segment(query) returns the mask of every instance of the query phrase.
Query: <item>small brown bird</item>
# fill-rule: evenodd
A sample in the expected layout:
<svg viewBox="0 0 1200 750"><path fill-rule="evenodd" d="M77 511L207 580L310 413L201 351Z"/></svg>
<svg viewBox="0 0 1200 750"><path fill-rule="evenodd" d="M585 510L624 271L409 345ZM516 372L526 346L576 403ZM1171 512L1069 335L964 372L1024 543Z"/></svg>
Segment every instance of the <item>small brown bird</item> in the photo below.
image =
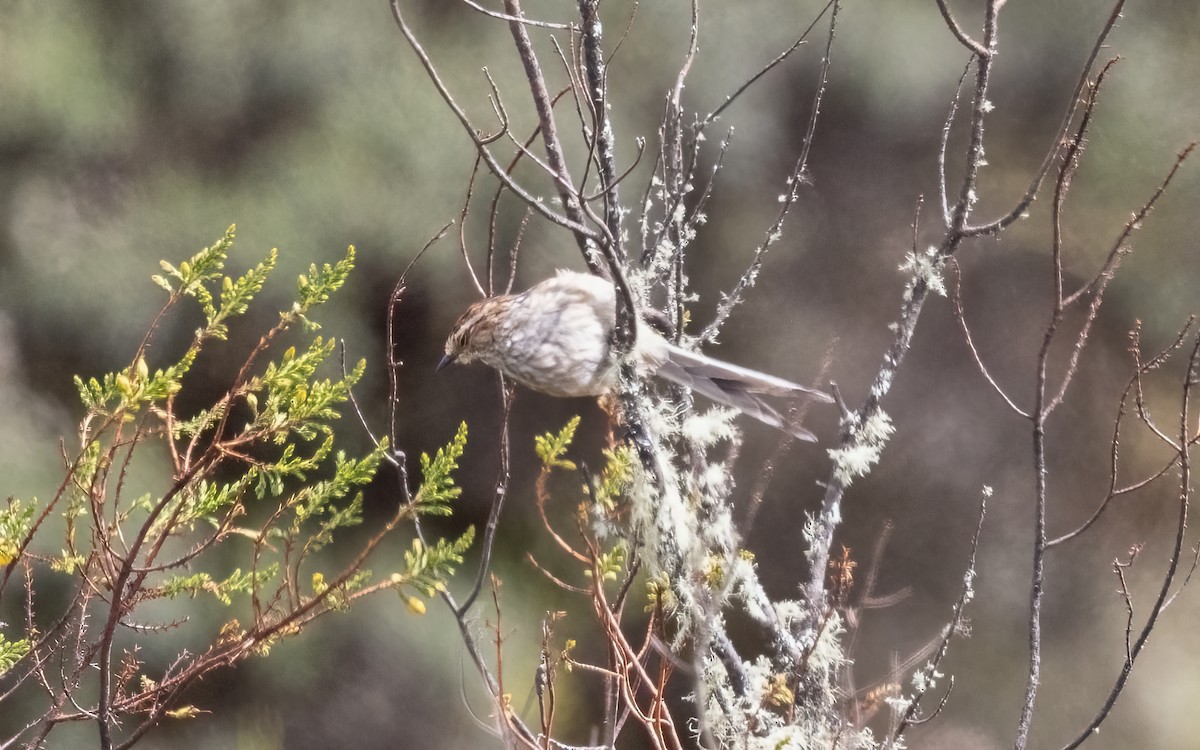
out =
<svg viewBox="0 0 1200 750"><path fill-rule="evenodd" d="M615 392L618 384L617 363L612 351L616 304L613 284L596 276L561 270L558 274L516 295L498 295L472 304L454 324L438 369L453 362L481 361L531 389L559 397L598 396ZM828 403L833 399L823 392L676 347L639 319L633 359L641 375L655 375L691 389L723 405L729 406L802 440L815 441L815 435L800 427L786 423L780 413L760 397L805 397Z"/></svg>

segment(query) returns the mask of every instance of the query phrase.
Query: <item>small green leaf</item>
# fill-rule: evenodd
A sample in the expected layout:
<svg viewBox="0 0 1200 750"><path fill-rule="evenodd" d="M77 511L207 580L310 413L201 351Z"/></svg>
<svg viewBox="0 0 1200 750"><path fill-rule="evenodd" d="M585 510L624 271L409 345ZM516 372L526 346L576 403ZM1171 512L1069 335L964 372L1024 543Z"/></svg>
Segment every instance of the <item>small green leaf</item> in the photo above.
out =
<svg viewBox="0 0 1200 750"><path fill-rule="evenodd" d="M9 498L6 507L0 510L0 566L7 566L15 560L22 544L30 530L36 502L26 504L18 499Z"/></svg>
<svg viewBox="0 0 1200 750"><path fill-rule="evenodd" d="M458 460L464 453L467 437L467 424L463 421L450 444L438 450L435 456L431 459L428 454L422 454L420 460L423 481L414 498L414 504L420 512L438 515L450 515L449 503L461 495L461 489L454 484L453 472L458 468Z"/></svg>
<svg viewBox="0 0 1200 750"><path fill-rule="evenodd" d="M298 297L297 305L292 312L302 317L312 308L327 301L332 293L339 289L345 282L355 263L355 248L350 245L344 258L332 265L324 263L320 269L314 264L310 265L308 273L300 275L298 279Z"/></svg>
<svg viewBox="0 0 1200 750"><path fill-rule="evenodd" d="M0 676L17 664L30 651L32 644L29 639L9 640L0 632Z"/></svg>
<svg viewBox="0 0 1200 750"><path fill-rule="evenodd" d="M573 441L577 429L580 423L580 417L575 415L556 436L549 433L535 437L535 449L538 456L546 468L562 468L572 472L576 469L575 463L562 457Z"/></svg>

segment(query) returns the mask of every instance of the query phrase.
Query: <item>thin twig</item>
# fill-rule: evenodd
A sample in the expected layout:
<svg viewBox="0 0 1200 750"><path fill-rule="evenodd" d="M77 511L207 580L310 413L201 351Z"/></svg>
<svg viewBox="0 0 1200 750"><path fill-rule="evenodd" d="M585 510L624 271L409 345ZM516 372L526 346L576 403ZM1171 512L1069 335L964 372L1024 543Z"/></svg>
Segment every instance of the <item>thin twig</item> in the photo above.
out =
<svg viewBox="0 0 1200 750"><path fill-rule="evenodd" d="M962 227L964 235L969 237L997 234L1023 216L1038 194L1043 181L1061 152L1064 140L1076 113L1081 95L1087 84L1088 77L1110 33L1115 26L1121 15L1125 0L1117 0L1104 26L1098 36L1082 69L1082 73L1072 94L1066 111L1049 150L1026 192L1009 213L995 220L979 225Z"/></svg>
<svg viewBox="0 0 1200 750"><path fill-rule="evenodd" d="M515 395L514 386L501 375L499 381L501 408L501 420L499 444L499 468L491 507L481 546L481 556L474 584L464 599L459 612L460 617L468 612L476 599L488 574L497 530L507 495L511 475L510 468L510 427L511 411Z"/></svg>
<svg viewBox="0 0 1200 750"><path fill-rule="evenodd" d="M946 161L950 135L953 123L957 113L963 85L969 72L976 59L972 58L963 69L951 101L951 105L942 129L938 157L939 194L945 227L949 229L952 223L952 219L948 197L946 171Z"/></svg>
<svg viewBox="0 0 1200 750"><path fill-rule="evenodd" d="M582 24L583 73L586 80L586 92L595 119L593 130L594 161L598 167L600 187L600 194L605 197L604 220L612 246L612 253L621 265L626 259L621 223L622 215L618 189L614 133L609 115L609 90L602 44L602 26L599 14L599 0L578 0Z"/></svg>
<svg viewBox="0 0 1200 750"><path fill-rule="evenodd" d="M736 306L740 304L744 292L754 284L761 269L766 251L781 239L783 226L792 208L799 198L799 187L807 178L809 155L813 144L822 101L827 88L840 6L840 0L832 0L828 34L817 87L813 96L809 117L799 156L787 179L780 210L755 252L751 262L730 291L724 295L711 321L697 339L702 344L714 342L721 328Z"/></svg>
<svg viewBox="0 0 1200 750"><path fill-rule="evenodd" d="M1128 649L1126 658L1110 692L1099 711L1084 730L1074 739L1063 746L1062 750L1074 750L1094 735L1107 719L1126 685L1135 663L1157 623L1158 618L1167 603L1184 546L1190 504L1191 480L1190 440L1191 428L1191 395L1200 378L1200 337L1198 337L1189 359L1187 371L1184 377L1179 418L1180 468L1178 498L1178 517L1175 537L1167 569L1163 576L1162 584L1145 622L1136 639Z"/></svg>
<svg viewBox="0 0 1200 750"><path fill-rule="evenodd" d="M966 605L974 598L974 580L976 576L976 563L983 522L986 516L988 499L991 493L990 488L985 488L981 495L980 505L976 528L973 534L968 562L963 579L963 585L955 604L950 623L946 627L935 655L929 663L928 671L935 672L947 653L952 636L959 632L965 621L964 613ZM913 697L898 724L884 746L885 750L896 746L897 741L908 727L921 722L919 718L920 703L926 691L922 690ZM949 689L941 703L930 718L940 712L949 695Z"/></svg>
<svg viewBox="0 0 1200 750"><path fill-rule="evenodd" d="M988 50L965 33L951 13L947 5L945 0L937 0L937 4L942 15L947 25L956 38L970 51L976 56L983 57L989 54Z"/></svg>
<svg viewBox="0 0 1200 750"><path fill-rule="evenodd" d="M899 319L893 326L895 334L863 404L845 420L839 448L846 449L855 445L857 439L853 428L875 419L909 348L930 290L930 277L914 269L905 291ZM970 121L970 136L960 189L960 199L953 212L949 228L936 250L935 261L943 261L957 251L964 238L961 229L965 226L974 194L983 153L983 128L988 110L987 95L991 66L991 57L978 59ZM826 599L825 574L834 533L841 519L841 502L848 484L848 478L840 474L835 466L826 488L814 526L814 533L808 556L810 567L805 592L814 609ZM999 0L989 0L984 29L984 46L990 50L994 45L997 33L997 15Z"/></svg>
<svg viewBox="0 0 1200 750"><path fill-rule="evenodd" d="M423 47L403 17L400 7L401 0L390 0L393 16L401 32L418 57L430 80L469 136L477 151L483 158L494 175L510 190L528 205L548 220L581 236L599 241L600 235L575 217L557 213L515 181L496 160L483 139L475 130L465 112L455 100ZM514 21L509 23L524 29L524 24Z"/></svg>
<svg viewBox="0 0 1200 750"><path fill-rule="evenodd" d="M508 25L518 51L530 88L551 173L556 179L556 189L567 216L573 223L586 226L586 219L579 200L572 187L573 183L569 173L553 114L553 108L542 71L526 28L523 24L513 21ZM576 232L576 239L585 261L592 273L599 273L599 261L589 249L587 239L596 237L594 231ZM504 5L509 14L522 18L523 12L518 0L505 0Z"/></svg>
<svg viewBox="0 0 1200 750"><path fill-rule="evenodd" d="M496 19L535 27L556 30L575 31L574 27L570 24L539 21L527 18L523 14L517 15L511 15L488 9L471 0L458 0L478 12Z"/></svg>
<svg viewBox="0 0 1200 750"><path fill-rule="evenodd" d="M951 258L948 264L954 272L954 279L951 288L952 307L954 316L958 323L973 360L977 368L991 387L1005 402L1013 412L1025 419L1030 419L1031 415L1019 407L997 382L983 361L976 347L965 317L961 292L962 279L960 266L955 258Z"/></svg>
<svg viewBox="0 0 1200 750"><path fill-rule="evenodd" d="M707 126L717 119L745 92L767 73L777 67L802 46L807 43L807 36L825 14L834 5L834 0L829 0L807 28L793 44L775 57L725 98L723 102L700 121L697 130L703 133Z"/></svg>

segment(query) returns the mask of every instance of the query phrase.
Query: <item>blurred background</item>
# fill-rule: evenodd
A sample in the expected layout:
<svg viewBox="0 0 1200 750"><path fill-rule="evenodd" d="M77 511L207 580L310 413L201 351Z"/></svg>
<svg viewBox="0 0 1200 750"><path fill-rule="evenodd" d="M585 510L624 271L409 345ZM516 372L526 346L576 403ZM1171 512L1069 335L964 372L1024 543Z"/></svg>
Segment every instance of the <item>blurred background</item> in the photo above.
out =
<svg viewBox="0 0 1200 750"><path fill-rule="evenodd" d="M360 268L317 319L370 367L357 396L378 430L385 416L384 318L393 283L428 238L459 213L474 156L468 141L392 22L387 3L253 0L79 3L0 0L0 492L24 498L49 496L61 478L60 435L70 447L80 409L70 379L126 367L162 296L149 279L160 259L182 260L238 223L233 270L244 269L278 246L281 268L229 345L241 352L287 303L295 274L357 246ZM848 493L841 539L864 566L890 523L875 594L912 589L898 605L864 612L854 654L857 684L870 685L940 632L958 592L982 486L996 488L983 536L970 639L955 642L945 669L957 679L942 718L911 733L912 746L993 748L1010 745L1024 683L1033 478L1028 425L1008 410L977 373L945 299L932 298L886 408L898 429L877 470ZM941 127L966 58L930 0L845 3L811 163L812 180L748 302L730 319L715 354L806 383L835 339L831 377L853 405L865 395L899 308L914 208L923 194L921 246L938 240L937 151ZM190 701L214 713L152 733L143 748L495 747L469 717L460 685L484 719L488 714L450 618L436 603L416 618L393 596L380 596L350 613L327 618L271 654L199 685ZM1101 58L1119 54L1067 207L1063 231L1070 288L1093 274L1130 215L1152 194L1180 149L1200 135L1200 7L1190 0L1131 2ZM1069 398L1050 423L1050 534L1057 535L1084 521L1108 487L1108 452L1117 400L1131 370L1127 333L1140 319L1147 350L1164 347L1196 307L1200 273L1200 176L1190 164L1143 229L1111 290ZM1139 623L1162 580L1176 514L1174 479L1118 503L1088 535L1049 556L1043 679L1033 744L1060 746L1092 718L1121 666L1125 614L1110 563L1135 543L1147 544L1130 577ZM478 367L432 373L449 325L475 295L453 239L437 245L410 273L395 343L401 359L401 445L412 457L446 443L463 418L471 425L460 516L434 530L448 535L485 519L496 470L497 389L493 373ZM710 133L710 162L723 124L736 129L689 271L700 298L690 312L700 325L746 265L772 218L804 130L824 44L819 29L809 44L745 95ZM1004 9L977 217L1007 212L1041 162L1107 8L1091 0L1009 4ZM518 710L527 704L544 612L566 608L584 635L585 611L539 579L522 557L540 535L532 513L533 437L583 414L577 456L597 462L605 419L593 404L521 393L514 411L514 484L494 566L503 582L506 686ZM981 240L963 246L964 302L982 356L1020 406L1032 404L1034 358L1050 308L1049 222L1044 198L1003 241ZM1110 721L1089 747L1195 748L1200 675L1195 628L1200 592L1189 592L1167 613ZM482 65L497 79L517 133L530 132L528 96L507 28L452 1L412 0L407 11L444 77L481 129L494 129ZM700 54L685 89L685 108L705 113L797 36L823 4L744 0L701 7ZM611 104L623 167L633 162L636 136L654 142L663 99L687 48L687 2L643 2L610 71ZM780 467L747 542L773 595L791 597L806 573L799 531L829 469L822 447L801 444ZM524 237L517 288L581 262L570 237L535 220ZM162 635L148 653L162 662L238 613L205 600L178 606L214 611L189 623L200 635ZM776 441L769 428L746 421L738 484L747 489ZM1123 443L1124 482L1159 468L1166 454L1133 429ZM1157 373L1147 394L1155 414L1173 427L1181 370ZM198 393L217 393L237 361L204 359L192 375ZM559 692L567 727L595 693L574 676ZM381 480L368 498L368 527L396 503L395 488ZM627 0L606 0L603 11L610 44L632 13ZM51 747L94 747L93 728L52 734ZM487 237L482 210L467 222L468 245L478 261ZM543 33L538 46L553 89L566 80ZM527 5L530 17L569 21L571 11L548 1ZM811 426L829 444L838 434L835 414L813 412ZM499 244L511 243L522 211L514 202L502 215ZM649 173L647 158L622 189L635 206ZM974 31L982 2L952 2L964 26ZM385 571L408 545L400 535L370 567ZM347 419L342 446L365 451L368 439ZM961 127L951 139L950 174L962 149ZM586 742L588 728L577 720L565 738ZM183 316L167 332L184 337L194 324Z"/></svg>

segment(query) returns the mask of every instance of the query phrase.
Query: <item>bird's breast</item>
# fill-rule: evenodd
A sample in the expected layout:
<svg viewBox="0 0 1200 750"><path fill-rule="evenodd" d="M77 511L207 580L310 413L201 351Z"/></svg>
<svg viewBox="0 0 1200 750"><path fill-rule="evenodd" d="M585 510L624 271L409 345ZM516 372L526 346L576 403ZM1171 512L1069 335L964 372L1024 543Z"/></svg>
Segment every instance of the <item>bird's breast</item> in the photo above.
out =
<svg viewBox="0 0 1200 750"><path fill-rule="evenodd" d="M610 352L611 321L605 321L588 299L569 295L530 295L508 315L509 330L498 339L504 343L497 351L502 360L492 364L529 388L560 397L596 396L611 391L615 384L615 373Z"/></svg>

